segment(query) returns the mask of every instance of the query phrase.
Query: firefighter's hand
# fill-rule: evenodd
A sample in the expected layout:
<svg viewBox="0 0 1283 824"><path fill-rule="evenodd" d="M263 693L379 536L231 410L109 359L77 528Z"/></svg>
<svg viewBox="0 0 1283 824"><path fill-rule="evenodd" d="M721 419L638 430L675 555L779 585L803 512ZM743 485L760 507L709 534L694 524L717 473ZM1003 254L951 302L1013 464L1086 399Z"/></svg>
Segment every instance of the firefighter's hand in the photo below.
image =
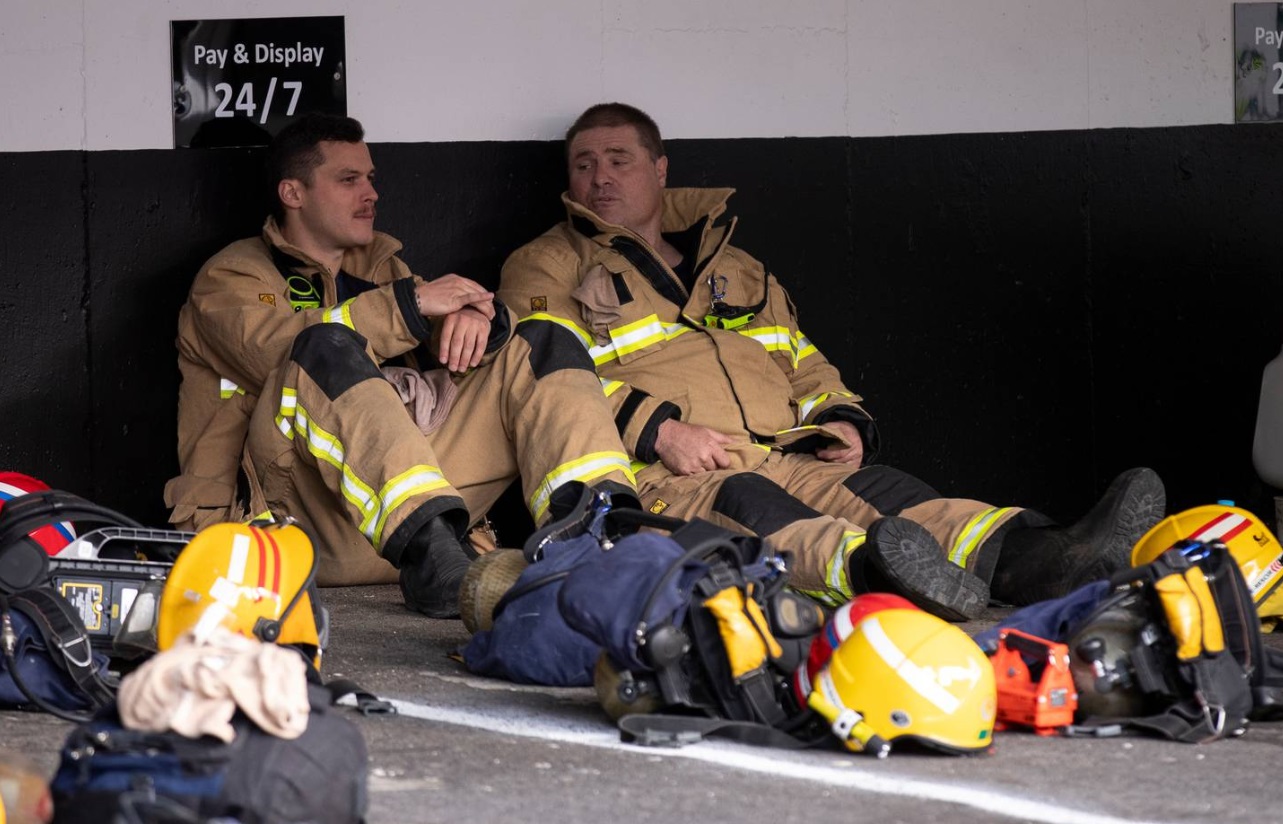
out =
<svg viewBox="0 0 1283 824"><path fill-rule="evenodd" d="M655 449L664 465L676 475L691 475L718 469L724 469L730 467L730 457L723 447L735 441L732 437L707 427L685 423L675 419L669 419L660 424L656 437Z"/></svg>
<svg viewBox="0 0 1283 824"><path fill-rule="evenodd" d="M420 314L426 317L442 317L467 307L473 308L488 320L492 319L495 314L493 302L494 294L473 281L453 273L417 284L415 295L417 307Z"/></svg>
<svg viewBox="0 0 1283 824"><path fill-rule="evenodd" d="M838 420L825 423L824 427L839 431L851 446L845 446L838 441L816 451L816 457L823 461L849 464L857 468L862 464L863 456L863 442L857 428L851 422Z"/></svg>
<svg viewBox="0 0 1283 824"><path fill-rule="evenodd" d="M439 339L438 360L452 372L462 372L478 365L484 355L491 328L491 321L473 306L467 306L438 320Z"/></svg>

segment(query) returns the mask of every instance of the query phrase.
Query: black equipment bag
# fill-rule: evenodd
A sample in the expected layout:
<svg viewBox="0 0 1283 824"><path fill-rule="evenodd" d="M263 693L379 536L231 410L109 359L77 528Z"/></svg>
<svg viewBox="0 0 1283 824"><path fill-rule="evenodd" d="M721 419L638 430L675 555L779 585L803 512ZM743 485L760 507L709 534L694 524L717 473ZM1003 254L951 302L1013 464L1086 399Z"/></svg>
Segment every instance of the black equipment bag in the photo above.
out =
<svg viewBox="0 0 1283 824"><path fill-rule="evenodd" d="M234 720L237 737L229 744L208 736L193 740L171 732L144 732L122 728L114 704L94 720L73 730L62 749L60 765L52 781L56 824L159 824L163 822L202 822L229 818L244 824L359 824L367 810L367 749L359 729L330 706L331 692L315 686L309 688L312 709L306 731L299 738L288 740L268 735L239 713Z"/></svg>
<svg viewBox="0 0 1283 824"><path fill-rule="evenodd" d="M1087 728L1113 724L1191 744L1243 734L1250 720L1277 717L1283 704L1283 656L1264 646L1254 602L1235 560L1223 543L1186 541L1169 550L1147 565L1115 574L1111 582L1114 590L1069 635L1071 666L1080 694L1080 710L1091 716L1082 720ZM1100 711L1118 707L1114 713Z"/></svg>
<svg viewBox="0 0 1283 824"><path fill-rule="evenodd" d="M678 745L712 733L754 742L780 744L791 736L814 737L799 727L810 715L793 705L786 679L805 656L811 638L822 628L825 616L816 604L787 590L787 555L780 555L758 538L738 535L699 519L675 528L670 538L647 534L630 537L571 571L559 594L559 606L568 625L603 647L607 669L599 668L598 690L604 701L624 715L619 724L626 740L658 745ZM636 713L633 707L659 708L670 714Z"/></svg>

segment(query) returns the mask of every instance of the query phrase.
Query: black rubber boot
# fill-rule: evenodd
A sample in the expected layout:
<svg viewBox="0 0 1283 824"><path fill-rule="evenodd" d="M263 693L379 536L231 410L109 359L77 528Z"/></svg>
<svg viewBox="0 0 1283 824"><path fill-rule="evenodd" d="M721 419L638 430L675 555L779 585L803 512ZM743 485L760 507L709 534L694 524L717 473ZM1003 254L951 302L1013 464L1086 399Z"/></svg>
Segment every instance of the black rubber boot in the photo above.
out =
<svg viewBox="0 0 1283 824"><path fill-rule="evenodd" d="M1113 572L1130 566L1131 551L1139 538L1165 516L1165 488L1157 473L1147 468L1133 468L1115 478L1101 499L1087 514L1072 526L1014 529L1004 534L992 582L992 592L998 600L1018 605L1025 605L1065 595L1086 584L1109 577Z"/></svg>
<svg viewBox="0 0 1283 824"><path fill-rule="evenodd" d="M459 616L458 595L465 574L475 554L468 551L454 529L444 517L435 517L423 526L408 543L401 558L400 585L407 608L434 618L454 618Z"/></svg>
<svg viewBox="0 0 1283 824"><path fill-rule="evenodd" d="M855 592L888 592L901 595L924 610L948 621L961 622L975 619L981 616L989 600L989 587L980 579L950 561L936 539L921 525L901 517L882 517L868 529L865 545L853 552L848 562L848 575Z"/></svg>

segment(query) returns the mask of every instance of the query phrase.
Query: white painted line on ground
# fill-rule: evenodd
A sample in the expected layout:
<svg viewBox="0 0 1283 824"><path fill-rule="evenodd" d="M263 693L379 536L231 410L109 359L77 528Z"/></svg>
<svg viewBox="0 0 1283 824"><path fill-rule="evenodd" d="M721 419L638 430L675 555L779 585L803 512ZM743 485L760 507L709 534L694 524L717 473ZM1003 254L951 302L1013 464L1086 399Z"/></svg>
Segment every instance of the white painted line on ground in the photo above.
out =
<svg viewBox="0 0 1283 824"><path fill-rule="evenodd" d="M597 724L589 725L563 717L554 718L506 706L502 712L484 712L432 706L392 698L400 715L510 735L601 748L635 755L685 758L737 769L865 792L963 805L997 815L1051 824L1157 824L1152 822L1087 812L984 789L975 789L943 783L887 775L883 769L875 772L855 766L842 768L791 762L755 753L749 746L709 741L679 749L646 748L621 742L617 731ZM351 705L356 702L350 695L340 702Z"/></svg>

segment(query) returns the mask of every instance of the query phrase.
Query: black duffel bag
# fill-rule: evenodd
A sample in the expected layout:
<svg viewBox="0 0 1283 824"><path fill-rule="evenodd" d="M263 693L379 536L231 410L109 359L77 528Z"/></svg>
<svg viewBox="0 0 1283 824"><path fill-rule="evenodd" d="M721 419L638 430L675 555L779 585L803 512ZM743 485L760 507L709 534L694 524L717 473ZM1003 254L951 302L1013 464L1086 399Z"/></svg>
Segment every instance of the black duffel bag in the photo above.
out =
<svg viewBox="0 0 1283 824"><path fill-rule="evenodd" d="M367 748L359 729L330 706L331 693L320 687L310 687L312 708L306 731L297 739L283 739L267 734L238 712L233 722L237 735L230 744L209 736L193 740L172 732L147 732L123 728L113 705L71 732L62 750L60 765L52 781L56 824L160 824L166 822L236 821L242 824L360 824L367 809Z"/></svg>

